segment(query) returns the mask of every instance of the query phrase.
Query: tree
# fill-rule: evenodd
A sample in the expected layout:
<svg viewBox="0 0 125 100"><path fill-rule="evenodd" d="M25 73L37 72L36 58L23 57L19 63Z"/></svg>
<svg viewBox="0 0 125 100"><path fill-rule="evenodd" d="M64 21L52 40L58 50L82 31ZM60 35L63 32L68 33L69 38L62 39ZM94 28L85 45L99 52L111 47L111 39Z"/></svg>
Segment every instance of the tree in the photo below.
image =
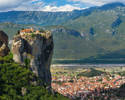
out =
<svg viewBox="0 0 125 100"><path fill-rule="evenodd" d="M75 82L72 80L70 80L70 82Z"/></svg>
<svg viewBox="0 0 125 100"><path fill-rule="evenodd" d="M111 76L114 78L114 75Z"/></svg>
<svg viewBox="0 0 125 100"><path fill-rule="evenodd" d="M39 32L44 33L46 32L42 29L40 30L39 31Z"/></svg>
<svg viewBox="0 0 125 100"><path fill-rule="evenodd" d="M115 74L114 70L113 73L114 74Z"/></svg>
<svg viewBox="0 0 125 100"><path fill-rule="evenodd" d="M104 71L105 73L105 68Z"/></svg>
<svg viewBox="0 0 125 100"><path fill-rule="evenodd" d="M122 71L122 67L120 67L121 69Z"/></svg>
<svg viewBox="0 0 125 100"><path fill-rule="evenodd" d="M24 28L21 29L24 30Z"/></svg>
<svg viewBox="0 0 125 100"><path fill-rule="evenodd" d="M4 59L8 59L10 63L11 62L12 64L13 60L13 53L10 52L12 51L10 51L7 56L4 56Z"/></svg>
<svg viewBox="0 0 125 100"><path fill-rule="evenodd" d="M20 34L20 31L18 29L17 34Z"/></svg>
<svg viewBox="0 0 125 100"><path fill-rule="evenodd" d="M80 100L81 98L80 97L76 97L75 100Z"/></svg>
<svg viewBox="0 0 125 100"><path fill-rule="evenodd" d="M95 91L96 94L97 92L97 88L96 87L94 91Z"/></svg>

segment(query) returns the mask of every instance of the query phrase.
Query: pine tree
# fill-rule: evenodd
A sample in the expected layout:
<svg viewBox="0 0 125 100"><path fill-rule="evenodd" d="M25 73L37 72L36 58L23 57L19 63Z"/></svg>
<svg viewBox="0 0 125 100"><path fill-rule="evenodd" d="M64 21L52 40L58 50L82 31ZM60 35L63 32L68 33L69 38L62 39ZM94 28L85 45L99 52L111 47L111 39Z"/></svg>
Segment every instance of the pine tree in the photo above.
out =
<svg viewBox="0 0 125 100"><path fill-rule="evenodd" d="M20 34L20 31L18 29L17 34Z"/></svg>

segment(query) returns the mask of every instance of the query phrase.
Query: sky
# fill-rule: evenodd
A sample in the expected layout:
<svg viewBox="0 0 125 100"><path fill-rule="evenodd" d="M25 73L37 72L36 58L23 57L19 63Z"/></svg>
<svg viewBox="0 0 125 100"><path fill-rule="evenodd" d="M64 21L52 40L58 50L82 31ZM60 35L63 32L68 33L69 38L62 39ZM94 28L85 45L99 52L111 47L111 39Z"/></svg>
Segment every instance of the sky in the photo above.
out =
<svg viewBox="0 0 125 100"><path fill-rule="evenodd" d="M125 4L125 0L0 0L0 12L15 11L47 11L51 12L66 11L71 11L75 9L81 10L84 9L94 6L100 6L108 3L119 2L120 2Z"/></svg>

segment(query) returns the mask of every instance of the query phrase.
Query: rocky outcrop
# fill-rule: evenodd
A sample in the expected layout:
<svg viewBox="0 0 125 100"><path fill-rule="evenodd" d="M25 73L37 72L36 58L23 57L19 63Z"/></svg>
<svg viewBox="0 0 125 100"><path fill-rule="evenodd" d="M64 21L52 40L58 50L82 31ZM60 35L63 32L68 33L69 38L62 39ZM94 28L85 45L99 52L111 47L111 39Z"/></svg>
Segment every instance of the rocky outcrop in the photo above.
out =
<svg viewBox="0 0 125 100"><path fill-rule="evenodd" d="M28 90L26 88L22 87L21 94L22 92L22 96L24 96L28 94Z"/></svg>
<svg viewBox="0 0 125 100"><path fill-rule="evenodd" d="M111 24L111 28L113 28L121 24L122 22L123 21L119 18L117 18L116 21L115 21Z"/></svg>
<svg viewBox="0 0 125 100"><path fill-rule="evenodd" d="M4 33L1 29L0 32L0 56L3 57L7 55L8 55L8 53L10 50L8 46L8 35L7 37L6 33Z"/></svg>
<svg viewBox="0 0 125 100"><path fill-rule="evenodd" d="M2 42L6 44L7 46L8 44L8 35L1 30L0 31L0 48L2 46L1 43Z"/></svg>
<svg viewBox="0 0 125 100"><path fill-rule="evenodd" d="M90 34L93 35L94 35L94 30L91 26L90 30Z"/></svg>
<svg viewBox="0 0 125 100"><path fill-rule="evenodd" d="M53 38L51 33L49 32L51 31L45 31L44 35L38 34L34 37L30 36L31 35L26 35L26 34L23 36L18 35L13 37L13 39L14 43L13 41L11 52L12 51L14 58L13 56L14 61L19 63L24 64L24 60L26 57L30 59L30 65L29 69L36 75L43 80L43 82L49 85L50 87L51 85L51 77L50 68L51 60L53 53L53 46L54 48L53 42Z"/></svg>
<svg viewBox="0 0 125 100"><path fill-rule="evenodd" d="M72 29L68 29L61 27L63 28L52 28L50 31L53 33L57 33L62 34L60 33L64 34L64 33L72 35L77 37L82 35L77 31Z"/></svg>

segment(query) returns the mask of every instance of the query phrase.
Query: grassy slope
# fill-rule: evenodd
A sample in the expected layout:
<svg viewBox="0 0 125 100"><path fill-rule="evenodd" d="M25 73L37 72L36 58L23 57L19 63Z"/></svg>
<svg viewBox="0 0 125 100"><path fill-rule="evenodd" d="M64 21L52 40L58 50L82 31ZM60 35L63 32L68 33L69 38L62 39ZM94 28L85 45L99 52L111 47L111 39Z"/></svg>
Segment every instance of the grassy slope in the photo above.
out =
<svg viewBox="0 0 125 100"><path fill-rule="evenodd" d="M103 73L105 72L91 68L89 72L86 71L86 72L79 73L77 76L80 76L91 77L99 75L99 76Z"/></svg>

